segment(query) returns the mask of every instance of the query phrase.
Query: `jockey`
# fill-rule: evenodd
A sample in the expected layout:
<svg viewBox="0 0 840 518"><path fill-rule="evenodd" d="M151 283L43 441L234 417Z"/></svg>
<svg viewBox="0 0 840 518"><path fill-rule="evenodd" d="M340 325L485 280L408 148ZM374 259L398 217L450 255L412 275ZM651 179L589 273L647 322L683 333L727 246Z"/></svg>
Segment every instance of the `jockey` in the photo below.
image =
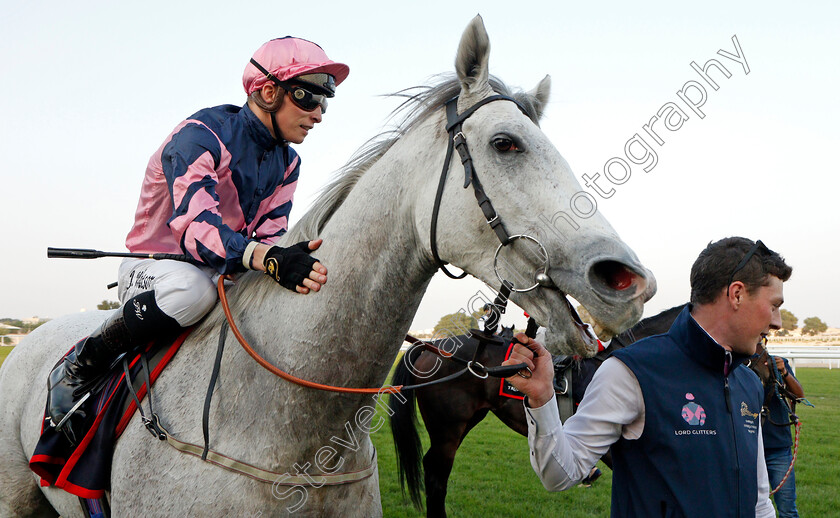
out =
<svg viewBox="0 0 840 518"><path fill-rule="evenodd" d="M155 336L187 327L201 319L216 303L215 281L219 275L261 270L285 288L303 294L318 290L327 281L327 269L309 254L320 246L321 240L299 243L285 248L273 245L286 231L301 160L289 144L300 144L321 119L336 88L349 75L349 66L331 61L320 46L299 38L288 37L271 40L259 48L247 64L242 79L248 102L242 107L226 105L201 110L178 125L148 162L133 226L125 242L130 252L186 254L193 263L169 260L125 259L119 269L119 296L122 306L72 351L50 373L48 410L52 425L63 430L73 444L77 443L77 429L89 417L73 406L89 389L89 382L108 369L118 356Z"/></svg>

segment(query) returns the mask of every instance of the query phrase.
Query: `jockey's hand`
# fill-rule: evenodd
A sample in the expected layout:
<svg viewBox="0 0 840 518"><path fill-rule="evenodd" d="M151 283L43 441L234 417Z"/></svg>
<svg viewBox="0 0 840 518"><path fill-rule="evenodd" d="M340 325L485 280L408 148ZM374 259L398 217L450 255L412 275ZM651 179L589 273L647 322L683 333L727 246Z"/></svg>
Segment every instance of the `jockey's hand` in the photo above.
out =
<svg viewBox="0 0 840 518"><path fill-rule="evenodd" d="M301 242L286 248L273 246L264 251L262 263L266 274L287 289L303 294L307 294L311 291L319 291L321 287L327 280L327 269L315 258L309 253L319 248L322 242L321 238L308 242ZM257 258L263 250L254 251Z"/></svg>
<svg viewBox="0 0 840 518"><path fill-rule="evenodd" d="M508 360L504 361L501 365L515 365L523 362L531 372L524 370L506 379L516 389L528 396L528 403L530 407L535 408L542 406L554 396L554 370L550 354L543 345L528 337L523 332L515 335L514 340L520 342L515 344Z"/></svg>

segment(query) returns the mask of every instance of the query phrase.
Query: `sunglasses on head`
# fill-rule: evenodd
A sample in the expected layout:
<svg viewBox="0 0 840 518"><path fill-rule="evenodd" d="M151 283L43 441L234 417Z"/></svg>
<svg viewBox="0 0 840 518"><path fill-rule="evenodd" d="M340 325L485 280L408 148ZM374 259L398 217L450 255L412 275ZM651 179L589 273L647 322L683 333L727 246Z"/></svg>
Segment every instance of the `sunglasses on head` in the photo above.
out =
<svg viewBox="0 0 840 518"><path fill-rule="evenodd" d="M249 62L252 64L269 79L278 86L290 94L290 97L294 104L303 110L309 112L313 111L320 105L323 114L327 109L327 96L314 93L299 84L292 84L280 80L263 67L252 58Z"/></svg>
<svg viewBox="0 0 840 518"><path fill-rule="evenodd" d="M746 266L751 258L758 252L761 252L761 255L771 255L773 252L766 247L761 240L757 240L749 250L731 273L727 287L727 298L729 295L729 287L734 280L735 274Z"/></svg>

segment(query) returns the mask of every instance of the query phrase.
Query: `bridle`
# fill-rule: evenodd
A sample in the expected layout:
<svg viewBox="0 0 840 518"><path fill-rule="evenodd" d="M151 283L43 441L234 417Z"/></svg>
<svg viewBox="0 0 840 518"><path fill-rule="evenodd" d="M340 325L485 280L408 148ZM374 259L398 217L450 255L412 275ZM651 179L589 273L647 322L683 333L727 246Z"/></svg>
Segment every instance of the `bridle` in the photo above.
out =
<svg viewBox="0 0 840 518"><path fill-rule="evenodd" d="M783 378L777 367L774 356L769 354L767 348L767 338L764 336L763 350L760 354L752 357L747 364L748 368L753 361L761 362L763 357L768 369L769 378L767 382L772 383L773 389L765 398L761 409L762 416L770 425L782 427L793 426L795 431L790 465L776 488L771 489L769 494L773 495L786 483L792 471L797 458L799 446L802 423L798 416L794 411L796 402L814 407L807 399L797 397L787 389ZM788 423L777 423L770 417L769 405L772 398L777 398L782 406L788 413Z"/></svg>
<svg viewBox="0 0 840 518"><path fill-rule="evenodd" d="M501 284L495 304L499 313L503 314L511 292L523 293L531 291L540 286L548 288L556 288L548 275L549 264L547 251L540 241L533 237L525 234L509 235L500 217L486 193L480 181L472 159L462 127L463 123L481 107L492 102L503 100L513 102L523 114L528 115L524 106L515 99L504 95L492 95L479 101L459 115L457 111L457 95L446 103L448 146L433 206L430 229L430 247L435 264L444 274L453 279L460 279L466 276L466 272L457 275L448 270L445 263L439 256L437 245L437 224L443 193L453 154L453 149L457 149L465 172L464 189L472 185L476 200L484 216L486 222L495 233L500 242L494 256L493 270ZM501 250L518 238L534 242L539 248L545 264L537 271L534 284L526 288L518 288L503 278L498 269L498 261Z"/></svg>

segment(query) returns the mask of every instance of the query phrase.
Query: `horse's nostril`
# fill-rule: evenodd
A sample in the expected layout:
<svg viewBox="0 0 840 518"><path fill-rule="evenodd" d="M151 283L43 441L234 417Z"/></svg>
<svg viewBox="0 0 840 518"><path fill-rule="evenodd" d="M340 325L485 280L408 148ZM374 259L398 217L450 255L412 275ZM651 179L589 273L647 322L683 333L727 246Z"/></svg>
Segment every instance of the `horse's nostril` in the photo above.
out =
<svg viewBox="0 0 840 518"><path fill-rule="evenodd" d="M594 265L593 272L597 278L610 288L614 290L621 291L625 290L633 286L634 280L639 276L619 262L610 260L600 262Z"/></svg>

